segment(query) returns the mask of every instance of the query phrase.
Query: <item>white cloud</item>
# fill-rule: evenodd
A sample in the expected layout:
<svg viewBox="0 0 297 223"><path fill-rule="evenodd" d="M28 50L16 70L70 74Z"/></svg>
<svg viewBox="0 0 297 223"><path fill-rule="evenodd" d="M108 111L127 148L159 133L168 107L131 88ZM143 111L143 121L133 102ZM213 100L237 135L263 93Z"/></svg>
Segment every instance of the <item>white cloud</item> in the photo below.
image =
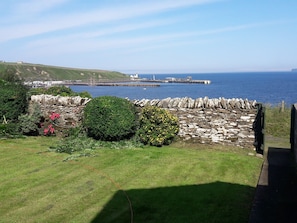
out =
<svg viewBox="0 0 297 223"><path fill-rule="evenodd" d="M127 5L115 6L107 8L102 8L81 12L66 12L63 14L56 14L53 16L47 16L35 17L34 22L24 23L20 22L15 24L10 24L1 28L1 33L6 34L0 36L0 42L9 41L7 40L22 38L36 35L46 33L78 27L88 26L102 24L109 22L146 16L157 13L182 7L188 7L192 5L211 3L215 0L184 0L170 1L145 1L136 3L132 5ZM34 12L40 12L44 10L47 10L59 4L65 3L68 0L53 0L53 2L45 0L44 1L32 0L30 2L19 5L18 10L26 11L30 10Z"/></svg>
<svg viewBox="0 0 297 223"><path fill-rule="evenodd" d="M114 29L106 30L96 33L82 33L74 35L55 37L51 39L49 38L29 42L26 46L27 49L31 49L35 52L45 52L54 54L65 53L82 53L100 51L117 49L118 50L124 49L128 52L136 51L143 51L152 49L163 48L174 46L174 47L194 44L210 43L203 38L198 38L206 36L210 39L210 36L218 38L217 34L242 30L260 26L261 24L250 24L212 29L200 31L186 32L176 32L145 35L135 37L131 36L127 37L105 36L111 33L124 31L135 28L136 29L142 27L139 23L134 26L121 27L115 27ZM152 25L156 23L148 23L146 25ZM93 38L100 36L100 38Z"/></svg>

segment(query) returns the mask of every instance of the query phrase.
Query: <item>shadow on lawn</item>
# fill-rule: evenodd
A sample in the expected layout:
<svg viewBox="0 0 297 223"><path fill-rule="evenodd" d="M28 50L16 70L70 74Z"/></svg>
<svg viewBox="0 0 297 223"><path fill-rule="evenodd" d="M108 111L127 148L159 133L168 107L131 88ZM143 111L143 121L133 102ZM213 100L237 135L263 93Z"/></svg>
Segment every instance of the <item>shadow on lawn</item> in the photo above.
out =
<svg viewBox="0 0 297 223"><path fill-rule="evenodd" d="M123 191L117 191L101 212L90 222L92 223L102 222L106 223L110 222L115 223L156 223L163 222L174 223L221 222L247 222L255 188L241 185L219 182L216 182L208 184L170 187L147 189L134 189L125 191L131 201L133 213L132 215L128 200Z"/></svg>

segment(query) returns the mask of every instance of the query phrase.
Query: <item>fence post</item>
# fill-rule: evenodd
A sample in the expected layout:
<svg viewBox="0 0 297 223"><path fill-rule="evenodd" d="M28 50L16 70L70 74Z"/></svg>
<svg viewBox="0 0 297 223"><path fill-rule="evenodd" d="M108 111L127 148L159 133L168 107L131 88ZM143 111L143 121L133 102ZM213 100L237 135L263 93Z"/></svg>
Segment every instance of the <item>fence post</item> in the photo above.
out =
<svg viewBox="0 0 297 223"><path fill-rule="evenodd" d="M256 118L253 124L253 128L255 135L255 140L254 145L256 149L257 153L263 154L265 146L265 107L262 106L262 104L257 104L257 113Z"/></svg>
<svg viewBox="0 0 297 223"><path fill-rule="evenodd" d="M290 137L290 141L292 153L293 151L295 155L295 162L297 162L297 120L296 113L297 103L295 104L293 104L291 110L291 122Z"/></svg>
<svg viewBox="0 0 297 223"><path fill-rule="evenodd" d="M281 112L284 112L285 108L285 103L286 102L282 101L281 106Z"/></svg>

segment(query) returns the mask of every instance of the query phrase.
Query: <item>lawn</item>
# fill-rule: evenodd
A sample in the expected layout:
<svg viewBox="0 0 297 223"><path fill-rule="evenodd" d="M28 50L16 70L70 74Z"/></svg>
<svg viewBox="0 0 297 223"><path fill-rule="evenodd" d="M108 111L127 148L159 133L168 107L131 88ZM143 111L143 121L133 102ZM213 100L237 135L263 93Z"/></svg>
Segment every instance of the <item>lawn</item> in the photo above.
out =
<svg viewBox="0 0 297 223"><path fill-rule="evenodd" d="M0 139L0 222L87 222L128 222L132 223L160 222L164 223L229 222L247 222L255 189L263 160L254 156L247 155L249 151L238 148L190 145L190 146L177 144L161 148L151 147L128 149L99 149L93 152L88 156L76 158L67 154L62 154L48 151L49 146L55 143L58 138L42 137L30 137L23 139Z"/></svg>

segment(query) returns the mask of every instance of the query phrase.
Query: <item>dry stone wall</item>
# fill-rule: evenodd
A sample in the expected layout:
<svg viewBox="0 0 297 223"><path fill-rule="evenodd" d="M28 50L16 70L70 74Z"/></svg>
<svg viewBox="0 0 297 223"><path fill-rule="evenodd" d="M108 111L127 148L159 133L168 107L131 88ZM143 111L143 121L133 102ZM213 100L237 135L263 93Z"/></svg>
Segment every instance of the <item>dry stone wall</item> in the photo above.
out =
<svg viewBox="0 0 297 223"><path fill-rule="evenodd" d="M257 113L257 102L240 99L227 99L223 98L215 99L210 99L206 97L197 99L187 98L171 98L150 100L146 99L132 101L137 107L143 107L148 105L157 106L168 110L179 118L179 122L180 130L178 135L182 140L192 142L212 144L235 145L246 148L252 148L255 140L255 133L253 127ZM35 103L39 104L44 115L49 116L53 111L60 114L63 125L73 126L81 124L83 109L90 99L78 97L65 97L45 95L37 95L31 97L31 104Z"/></svg>
<svg viewBox="0 0 297 223"><path fill-rule="evenodd" d="M210 99L207 97L203 98L194 99L190 98L172 98L149 100L144 99L140 100L135 100L134 104L141 107L148 105L157 106L168 110L179 118L179 122L180 130L178 135L182 140L201 143L213 144L234 145L245 148L252 148L255 140L255 133L253 128L257 113L257 102L235 98L231 99L220 98L218 99Z"/></svg>
<svg viewBox="0 0 297 223"><path fill-rule="evenodd" d="M84 106L91 100L87 98L82 98L78 96L74 97L67 97L47 95L41 94L43 95L35 95L31 96L31 99L29 105L29 110L32 110L33 106L35 103L39 105L42 113L45 118L47 118L54 112L60 114L59 125L66 128L73 127L80 125L82 121L83 113Z"/></svg>
<svg viewBox="0 0 297 223"><path fill-rule="evenodd" d="M213 143L236 145L242 147L252 147L255 139L253 128L253 123L255 119L256 115L256 111L228 110L217 108L215 109L170 109L170 111L178 116L180 125L180 130L178 135L185 141L189 141L212 144Z"/></svg>

